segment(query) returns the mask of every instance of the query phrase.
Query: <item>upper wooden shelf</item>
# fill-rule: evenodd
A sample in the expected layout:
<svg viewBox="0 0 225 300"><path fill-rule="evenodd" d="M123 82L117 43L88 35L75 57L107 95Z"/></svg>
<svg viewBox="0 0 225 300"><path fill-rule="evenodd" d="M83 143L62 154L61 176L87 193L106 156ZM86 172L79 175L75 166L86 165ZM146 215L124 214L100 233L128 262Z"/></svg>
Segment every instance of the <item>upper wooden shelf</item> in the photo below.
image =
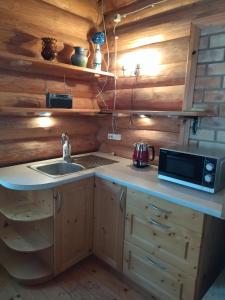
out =
<svg viewBox="0 0 225 300"><path fill-rule="evenodd" d="M207 111L154 111L136 110L102 110L101 113L108 114L112 114L116 116L122 116L139 115L152 116L156 116L175 117L206 117L213 116L215 115L211 112Z"/></svg>
<svg viewBox="0 0 225 300"><path fill-rule="evenodd" d="M97 71L93 69L74 66L72 65L56 62L51 62L44 60L19 55L9 54L4 52L0 52L0 66L4 69L18 71L36 74L42 74L49 75L53 77L58 77L63 78L63 77L82 80L88 80L96 78L105 77L114 77L114 74L108 72L102 71Z"/></svg>

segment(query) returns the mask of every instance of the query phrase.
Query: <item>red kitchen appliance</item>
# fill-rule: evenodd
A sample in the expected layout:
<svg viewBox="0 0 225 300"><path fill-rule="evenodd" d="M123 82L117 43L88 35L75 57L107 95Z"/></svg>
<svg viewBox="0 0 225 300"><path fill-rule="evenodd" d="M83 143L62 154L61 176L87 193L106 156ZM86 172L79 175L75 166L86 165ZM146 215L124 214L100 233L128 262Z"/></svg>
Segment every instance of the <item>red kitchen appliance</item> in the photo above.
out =
<svg viewBox="0 0 225 300"><path fill-rule="evenodd" d="M150 165L150 161L153 161L155 157L155 151L154 147L147 144L143 142L139 142L135 144L134 143L133 161L133 165L136 167L141 168L146 167ZM149 149L151 149L152 153L151 157L150 159L150 154Z"/></svg>

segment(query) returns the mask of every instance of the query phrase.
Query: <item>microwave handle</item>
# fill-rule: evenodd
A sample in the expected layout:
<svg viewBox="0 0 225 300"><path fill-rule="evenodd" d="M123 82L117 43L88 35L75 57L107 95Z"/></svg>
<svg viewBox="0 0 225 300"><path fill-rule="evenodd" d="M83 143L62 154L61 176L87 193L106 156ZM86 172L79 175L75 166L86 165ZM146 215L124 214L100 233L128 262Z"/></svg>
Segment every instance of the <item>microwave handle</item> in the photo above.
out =
<svg viewBox="0 0 225 300"><path fill-rule="evenodd" d="M150 161L153 161L155 157L155 150L154 146L149 146L149 149L152 149L152 158L151 156Z"/></svg>

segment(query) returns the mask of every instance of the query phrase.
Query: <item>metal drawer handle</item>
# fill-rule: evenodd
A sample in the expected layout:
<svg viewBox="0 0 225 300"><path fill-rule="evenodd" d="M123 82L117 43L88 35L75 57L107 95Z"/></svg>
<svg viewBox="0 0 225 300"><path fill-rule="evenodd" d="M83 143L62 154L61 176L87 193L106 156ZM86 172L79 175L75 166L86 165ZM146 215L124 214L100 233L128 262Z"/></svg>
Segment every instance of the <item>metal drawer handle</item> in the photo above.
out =
<svg viewBox="0 0 225 300"><path fill-rule="evenodd" d="M123 188L120 195L120 200L119 198L120 204L120 208L121 212L124 212L124 204L125 206L124 202L125 198L124 200L124 194L125 192Z"/></svg>
<svg viewBox="0 0 225 300"><path fill-rule="evenodd" d="M168 211L164 209L160 208L157 206L151 203L147 204L153 209L161 213L169 214L173 212L169 211Z"/></svg>
<svg viewBox="0 0 225 300"><path fill-rule="evenodd" d="M164 229L169 229L170 227L170 226L163 224L154 220L155 219L149 218L151 219L147 222L150 224L152 224Z"/></svg>
<svg viewBox="0 0 225 300"><path fill-rule="evenodd" d="M159 263L154 261L153 259L148 256L143 257L151 264L156 267L160 269L165 271L166 269L167 271L167 268Z"/></svg>

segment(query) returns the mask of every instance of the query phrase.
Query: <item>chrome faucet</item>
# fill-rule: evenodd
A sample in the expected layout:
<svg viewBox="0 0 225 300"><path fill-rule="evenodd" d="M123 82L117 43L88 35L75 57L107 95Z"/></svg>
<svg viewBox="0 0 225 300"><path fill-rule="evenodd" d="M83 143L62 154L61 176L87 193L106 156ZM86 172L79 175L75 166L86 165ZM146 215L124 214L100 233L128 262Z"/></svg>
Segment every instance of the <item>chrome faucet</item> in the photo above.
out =
<svg viewBox="0 0 225 300"><path fill-rule="evenodd" d="M69 141L69 137L67 133L62 133L61 139L61 143L63 147L63 160L68 163L72 162L71 153L71 145Z"/></svg>

